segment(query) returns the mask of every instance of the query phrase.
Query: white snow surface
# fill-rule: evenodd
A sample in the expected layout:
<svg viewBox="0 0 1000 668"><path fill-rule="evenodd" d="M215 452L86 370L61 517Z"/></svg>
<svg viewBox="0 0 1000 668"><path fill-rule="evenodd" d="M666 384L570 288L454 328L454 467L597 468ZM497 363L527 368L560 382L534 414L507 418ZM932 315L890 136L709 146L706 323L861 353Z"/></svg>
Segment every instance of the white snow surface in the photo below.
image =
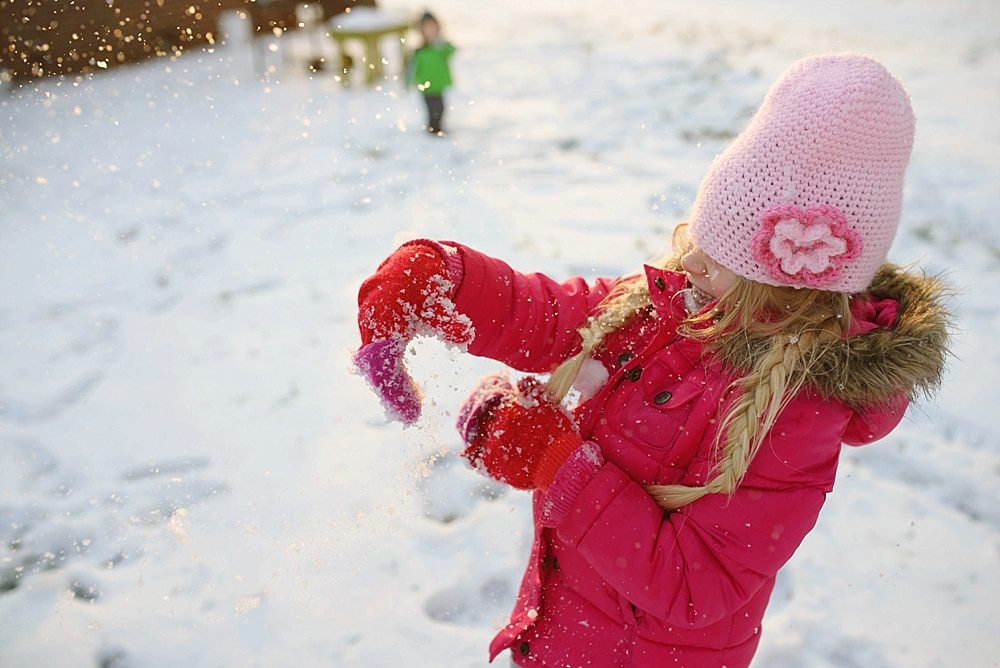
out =
<svg viewBox="0 0 1000 668"><path fill-rule="evenodd" d="M378 400L350 369L358 284L396 244L413 237L452 238L551 276L619 275L663 253L710 160L744 124L775 77L797 57L827 50L860 50L883 60L909 87L918 121L902 226L890 258L945 273L956 288L954 357L938 400L913 407L902 426L880 444L844 452L838 484L812 533L780 576L754 666L773 668L997 666L1000 659L1000 428L996 427L1000 258L997 217L1000 143L1000 9L993 1L699 2L636 1L625 11L597 0L489 3L442 0L433 7L458 51L445 140L425 136L418 96L391 79L377 90L343 89L329 73L307 75L303 62L314 44L301 34L270 76L256 76L245 45L123 68L81 82L49 80L0 93L0 641L0 665L61 667L358 666L485 666L487 645L512 604L531 538L528 495L483 480L453 454L462 447L451 422L465 390L499 365L420 341L408 361L428 400L420 425L407 431L385 421ZM423 8L387 1L385 9L412 14Z"/></svg>

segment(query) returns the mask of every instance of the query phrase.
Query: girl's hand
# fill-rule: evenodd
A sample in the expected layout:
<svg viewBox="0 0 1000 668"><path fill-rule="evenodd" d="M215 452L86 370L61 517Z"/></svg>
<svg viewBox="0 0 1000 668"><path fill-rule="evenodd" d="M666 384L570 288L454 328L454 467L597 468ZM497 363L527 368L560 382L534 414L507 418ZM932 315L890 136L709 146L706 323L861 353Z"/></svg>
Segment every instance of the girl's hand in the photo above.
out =
<svg viewBox="0 0 1000 668"><path fill-rule="evenodd" d="M489 376L484 379L462 407L458 426L468 446L461 454L476 468L483 471L492 478L520 489L548 489L564 460L583 443L570 415L545 397L543 385L533 378L522 379L515 388L505 377Z"/></svg>
<svg viewBox="0 0 1000 668"><path fill-rule="evenodd" d="M452 343L461 344L470 342L474 335L469 319L456 312L451 298L455 287L449 279L447 267L441 250L430 242L412 242L401 247L386 259L372 276L364 281L358 295L358 324L363 345L354 357L355 365L380 396L389 414L407 424L415 422L420 415L421 403L419 391L403 364L403 356L408 342L419 333L430 333Z"/></svg>
<svg viewBox="0 0 1000 668"><path fill-rule="evenodd" d="M519 392L516 386L512 384L506 373L497 373L482 378L460 407L458 416L455 425L465 443L470 445L479 438L480 434L484 432L483 428L495 409L502 403L508 403L517 399Z"/></svg>
<svg viewBox="0 0 1000 668"><path fill-rule="evenodd" d="M449 342L458 344L467 343L472 340L471 324L468 319L456 313L451 297L454 286L448 277L448 271L441 251L430 243L414 242L402 246L381 263L376 272L361 284L358 296L358 324L363 345L368 345L374 341L390 339L410 340L418 333L429 331Z"/></svg>

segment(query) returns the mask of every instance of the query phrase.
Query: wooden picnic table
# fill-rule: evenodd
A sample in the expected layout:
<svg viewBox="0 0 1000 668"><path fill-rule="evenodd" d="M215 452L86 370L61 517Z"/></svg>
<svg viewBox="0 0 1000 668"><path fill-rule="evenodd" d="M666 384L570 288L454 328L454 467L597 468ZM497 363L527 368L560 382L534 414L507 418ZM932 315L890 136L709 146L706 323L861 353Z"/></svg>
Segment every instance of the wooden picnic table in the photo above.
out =
<svg viewBox="0 0 1000 668"><path fill-rule="evenodd" d="M351 40L359 41L363 44L364 56L365 84L375 86L383 77L383 64L379 41L388 36L397 36L401 66L405 77L408 60L408 54L406 46L406 36L411 27L410 22L367 7L359 7L350 12L337 15L329 21L329 35L336 44L341 63L342 81L345 85L349 84L349 73L352 61L345 48L345 44Z"/></svg>

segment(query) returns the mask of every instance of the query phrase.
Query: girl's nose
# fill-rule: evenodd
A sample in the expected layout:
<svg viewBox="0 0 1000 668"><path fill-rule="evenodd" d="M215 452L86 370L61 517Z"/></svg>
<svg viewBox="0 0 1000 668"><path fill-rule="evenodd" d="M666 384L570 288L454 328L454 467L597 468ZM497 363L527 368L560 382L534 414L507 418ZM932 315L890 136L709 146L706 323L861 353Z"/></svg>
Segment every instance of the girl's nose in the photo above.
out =
<svg viewBox="0 0 1000 668"><path fill-rule="evenodd" d="M681 266L687 273L698 275L707 275L707 265L702 255L699 251L693 250L685 254L681 259Z"/></svg>

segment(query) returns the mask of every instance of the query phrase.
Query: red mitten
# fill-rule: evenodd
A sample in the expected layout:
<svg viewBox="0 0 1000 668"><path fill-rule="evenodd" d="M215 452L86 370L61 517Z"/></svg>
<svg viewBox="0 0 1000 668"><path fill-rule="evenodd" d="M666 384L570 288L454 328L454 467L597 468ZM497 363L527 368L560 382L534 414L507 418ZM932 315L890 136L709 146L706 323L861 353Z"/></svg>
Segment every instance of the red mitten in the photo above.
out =
<svg viewBox="0 0 1000 668"><path fill-rule="evenodd" d="M355 365L380 397L389 415L409 425L418 420L421 410L421 400L419 390L407 371L402 359L408 341L423 328L451 343L467 343L472 340L474 331L468 318L456 312L452 297L454 288L444 256L445 250L432 242L416 241L402 246L385 260L373 275L364 281L359 291L358 324L363 345L354 357Z"/></svg>
<svg viewBox="0 0 1000 668"><path fill-rule="evenodd" d="M448 277L448 270L440 251L428 244L418 242L402 246L382 262L375 273L363 282L358 293L358 323L362 341L365 346L375 340L394 338L411 339L424 324L447 341L454 343L467 343L473 338L470 320L455 311L451 293L454 287Z"/></svg>
<svg viewBox="0 0 1000 668"><path fill-rule="evenodd" d="M518 384L518 395L506 398L488 411L490 415L481 416L471 442L462 454L473 466L486 472L490 477L520 489L547 489L564 461L582 443L571 418L561 407L545 398L542 385L533 378L524 378Z"/></svg>

